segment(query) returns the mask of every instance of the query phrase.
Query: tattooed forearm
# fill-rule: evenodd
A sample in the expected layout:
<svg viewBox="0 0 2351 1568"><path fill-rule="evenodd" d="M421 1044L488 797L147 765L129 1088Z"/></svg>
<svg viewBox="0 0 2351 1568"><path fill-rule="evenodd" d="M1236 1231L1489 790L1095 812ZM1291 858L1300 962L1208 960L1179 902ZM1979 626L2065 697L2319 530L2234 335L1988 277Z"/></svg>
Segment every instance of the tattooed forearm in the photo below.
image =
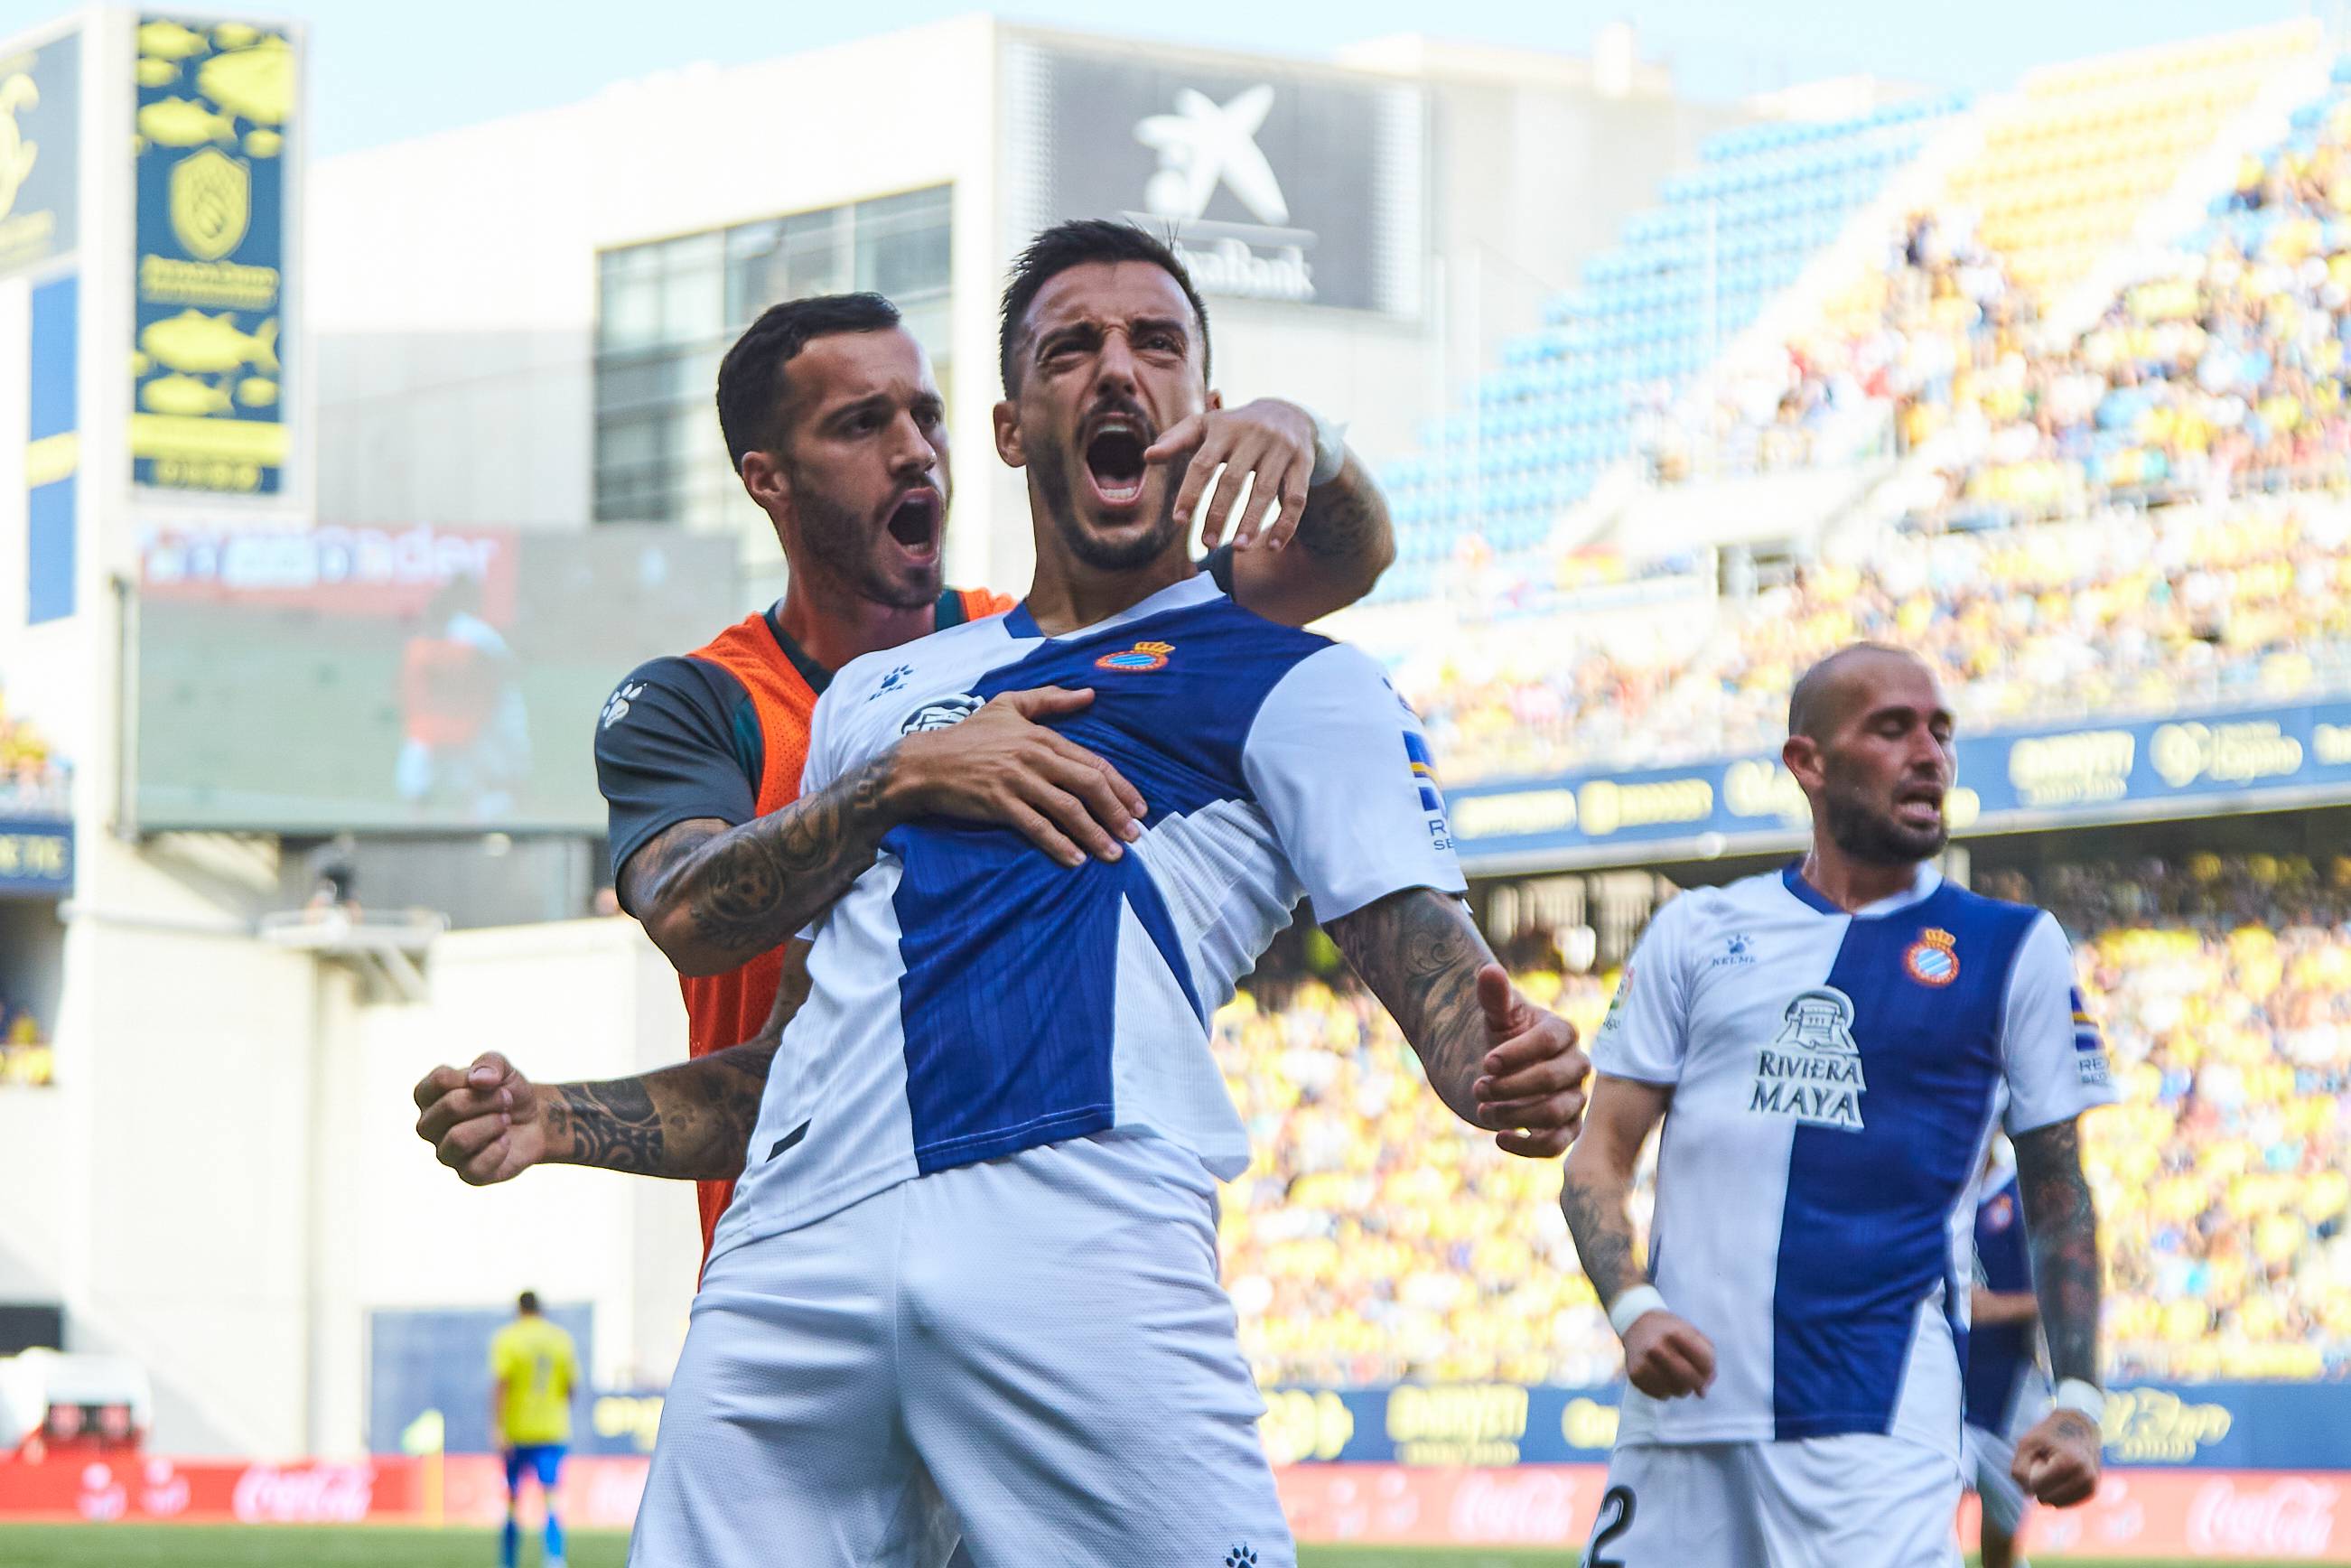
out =
<svg viewBox="0 0 2351 1568"><path fill-rule="evenodd" d="M1604 1307L1625 1291L1641 1282L1644 1275L1635 1260L1634 1234L1626 1208L1629 1184L1607 1172L1582 1168L1571 1158L1562 1190L1562 1206L1583 1270Z"/></svg>
<svg viewBox="0 0 2351 1568"><path fill-rule="evenodd" d="M621 1080L609 1082L552 1085L544 1111L550 1159L643 1175L654 1171L665 1157L663 1128L648 1092L641 1080Z"/></svg>
<svg viewBox="0 0 2351 1568"><path fill-rule="evenodd" d="M2081 1167L2077 1124L2069 1120L2033 1130L2014 1139L2022 1196L2033 1260L2034 1285L2053 1374L2060 1379L2077 1378L2096 1385L2100 1380L2098 1344L2101 1281L2096 1219L2092 1194Z"/></svg>
<svg viewBox="0 0 2351 1568"><path fill-rule="evenodd" d="M1310 491L1293 541L1316 557L1327 560L1364 559L1374 578L1394 559L1395 548L1387 507L1375 484L1351 454L1333 480Z"/></svg>
<svg viewBox="0 0 2351 1568"><path fill-rule="evenodd" d="M1472 1090L1491 1041L1476 994L1476 972L1493 958L1459 898L1424 888L1392 894L1328 925L1328 933L1418 1051L1431 1085L1452 1111L1473 1124L1484 1126Z"/></svg>
<svg viewBox="0 0 2351 1568"><path fill-rule="evenodd" d="M1604 1307L1646 1278L1638 1258L1628 1203L1641 1154L1653 1130L1666 1115L1672 1092L1659 1086L1603 1076L1595 1082L1583 1132L1567 1155L1561 1204L1583 1268Z"/></svg>
<svg viewBox="0 0 2351 1568"><path fill-rule="evenodd" d="M688 1062L630 1078L598 1083L562 1083L547 1089L548 1161L680 1179L728 1179L740 1175L777 1046L762 1038Z"/></svg>
<svg viewBox="0 0 2351 1568"><path fill-rule="evenodd" d="M872 862L882 838L893 824L881 808L898 758L894 747L832 784L774 812L730 829L705 819L678 824L632 854L623 873L628 902L663 950L684 974L720 974L780 945L832 903Z"/></svg>

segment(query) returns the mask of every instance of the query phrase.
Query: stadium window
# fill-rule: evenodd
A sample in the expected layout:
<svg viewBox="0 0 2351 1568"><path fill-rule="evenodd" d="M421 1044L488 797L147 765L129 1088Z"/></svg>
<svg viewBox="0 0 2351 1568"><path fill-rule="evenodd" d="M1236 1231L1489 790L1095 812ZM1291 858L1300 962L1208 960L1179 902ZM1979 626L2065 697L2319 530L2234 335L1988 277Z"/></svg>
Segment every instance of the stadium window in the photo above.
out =
<svg viewBox="0 0 2351 1568"><path fill-rule="evenodd" d="M908 328L924 345L944 388L949 378L952 189L940 187L610 250L600 254L595 393L594 515L599 521L664 521L696 527L725 527L730 519L765 541L765 521L746 516L709 410L718 361L734 337L766 308L782 300L856 287L887 292L905 312Z"/></svg>

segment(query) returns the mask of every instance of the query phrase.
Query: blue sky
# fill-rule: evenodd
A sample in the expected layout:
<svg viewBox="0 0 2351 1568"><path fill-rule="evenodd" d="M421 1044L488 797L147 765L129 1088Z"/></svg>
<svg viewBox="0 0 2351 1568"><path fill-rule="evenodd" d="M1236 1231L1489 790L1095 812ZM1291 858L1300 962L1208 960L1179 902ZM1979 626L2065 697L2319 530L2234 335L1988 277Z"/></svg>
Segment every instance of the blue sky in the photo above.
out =
<svg viewBox="0 0 2351 1568"><path fill-rule="evenodd" d="M1629 15L1640 28L1644 57L1669 62L1688 96L1721 99L1825 76L1865 72L1977 90L2007 86L2032 65L2308 14L2303 0L1971 0L1931 5L1870 0L1645 0L1636 7L1568 0L1379 0L1266 5L1263 0L1188 0L1180 7L1109 7L1064 0L1031 0L998 12L1008 18L1222 47L1320 56L1355 39L1415 29L1489 43L1583 54L1598 27ZM311 149L324 156L579 99L614 81L706 60L723 63L772 57L977 9L972 5L905 0L880 5L698 0L669 5L508 4L495 0L280 0L256 12L300 16L311 25ZM0 13L24 9L27 23L52 8L37 0L0 0ZM2317 13L2334 21L2341 0L2318 0Z"/></svg>

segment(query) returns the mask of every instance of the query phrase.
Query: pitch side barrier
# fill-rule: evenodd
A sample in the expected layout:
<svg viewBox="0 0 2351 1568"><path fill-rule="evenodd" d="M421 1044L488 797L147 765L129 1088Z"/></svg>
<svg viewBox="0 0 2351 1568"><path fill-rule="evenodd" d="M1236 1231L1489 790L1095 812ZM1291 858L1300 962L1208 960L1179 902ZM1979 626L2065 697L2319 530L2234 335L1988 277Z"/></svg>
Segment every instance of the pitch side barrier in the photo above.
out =
<svg viewBox="0 0 2351 1568"><path fill-rule="evenodd" d="M1571 1547L1584 1540L1600 1508L1618 1388L1471 1384L1269 1390L1262 1431L1295 1531L1311 1542ZM2104 1482L2087 1506L2032 1515L2025 1547L2043 1552L2201 1560L2284 1559L2351 1564L2351 1383L2122 1385L2109 1397ZM495 1525L504 1515L503 1479L494 1455L437 1451L450 1427L420 1418L404 1434L410 1451L350 1463L188 1461L128 1450L0 1460L0 1519L146 1521L334 1523L393 1522ZM626 1529L641 1497L661 1396L647 1389L593 1394L559 1500L575 1527ZM1967 1540L1975 1532L1972 1500L1955 1521Z"/></svg>
<svg viewBox="0 0 2351 1568"><path fill-rule="evenodd" d="M2095 719L1959 737L1957 781L1946 812L1958 836L2199 816L2241 810L2275 810L2351 802L2351 699L2288 706L2219 708L2152 718ZM1769 852L1800 845L1809 830L1804 799L1775 753L1724 757L1672 765L1480 781L1447 789L1454 841L1466 868L1476 876L1625 863L1628 850L1644 862Z"/></svg>

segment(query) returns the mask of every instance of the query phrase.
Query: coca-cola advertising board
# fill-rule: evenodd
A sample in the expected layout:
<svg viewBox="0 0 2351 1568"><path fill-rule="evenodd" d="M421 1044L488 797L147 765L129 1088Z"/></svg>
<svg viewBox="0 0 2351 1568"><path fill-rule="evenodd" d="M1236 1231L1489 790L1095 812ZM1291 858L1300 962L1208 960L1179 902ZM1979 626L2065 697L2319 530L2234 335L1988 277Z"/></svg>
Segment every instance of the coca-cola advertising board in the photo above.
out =
<svg viewBox="0 0 2351 1568"><path fill-rule="evenodd" d="M504 1491L497 1460L490 1456L384 1457L348 1463L237 1464L135 1455L120 1460L0 1460L0 1519L106 1522L494 1524L504 1516ZM2094 1500L2078 1509L2033 1511L2022 1542L2029 1552L2100 1557L2351 1563L2351 1474L2322 1472L2110 1469ZM1310 1462L1276 1469L1284 1506L1297 1537L1311 1542L1573 1548L1589 1533L1604 1489L1604 1467L1586 1464L1458 1468ZM566 1465L559 1500L573 1527L625 1530L633 1521L648 1464L643 1458L580 1458ZM1967 1499L1955 1521L1962 1540L1976 1539L1977 1506Z"/></svg>

